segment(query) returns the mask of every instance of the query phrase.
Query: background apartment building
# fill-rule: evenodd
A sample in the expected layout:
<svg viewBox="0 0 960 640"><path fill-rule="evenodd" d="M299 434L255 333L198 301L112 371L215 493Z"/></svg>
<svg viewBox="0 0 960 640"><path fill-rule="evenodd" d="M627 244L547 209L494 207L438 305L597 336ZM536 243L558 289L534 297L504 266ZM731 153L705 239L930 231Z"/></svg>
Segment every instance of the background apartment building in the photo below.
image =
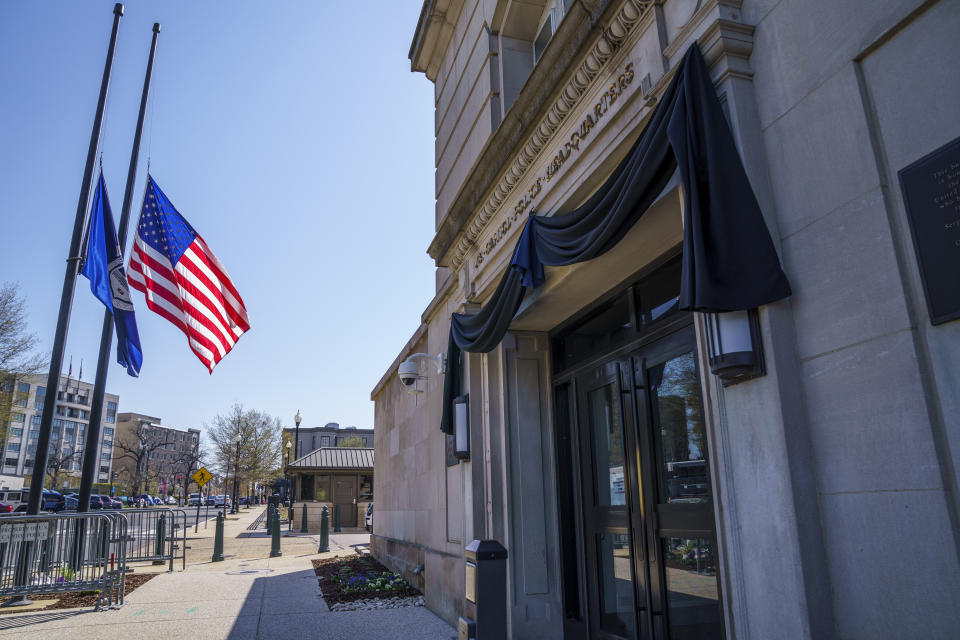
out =
<svg viewBox="0 0 960 640"><path fill-rule="evenodd" d="M351 447L370 448L374 447L374 429L360 429L354 426L342 427L336 422L326 423L323 427L300 427L298 434L299 438L298 453L301 458L316 450L323 448L347 446ZM292 428L284 428L283 441L292 440L298 432Z"/></svg>
<svg viewBox="0 0 960 640"><path fill-rule="evenodd" d="M56 472L59 482L56 488L71 487L79 483L90 411L93 384L62 375L58 388L48 456L48 478ZM15 384L13 404L3 449L3 474L30 477L36 456L40 425L46 393L46 375L33 375L19 378ZM116 394L105 393L101 439L97 452L97 482L110 482L116 421L119 398ZM47 486L54 488L49 480Z"/></svg>
<svg viewBox="0 0 960 640"><path fill-rule="evenodd" d="M176 493L176 487L183 488L183 484L198 467L200 434L199 429L179 429L161 424L161 418L133 412L125 412L117 416L117 445L114 450L114 467L119 473L118 481L132 492Z"/></svg>

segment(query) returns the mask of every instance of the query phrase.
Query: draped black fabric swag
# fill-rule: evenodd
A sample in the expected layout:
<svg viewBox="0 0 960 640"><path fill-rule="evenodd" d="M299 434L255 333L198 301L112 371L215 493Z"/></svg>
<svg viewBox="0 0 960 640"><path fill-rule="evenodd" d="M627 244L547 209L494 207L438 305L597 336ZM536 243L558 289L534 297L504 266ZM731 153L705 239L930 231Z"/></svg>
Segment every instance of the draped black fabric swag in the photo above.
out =
<svg viewBox="0 0 960 640"><path fill-rule="evenodd" d="M452 314L441 427L445 433L452 433L452 400L461 392L462 352L489 352L499 344L522 301L526 289L539 287L544 281L544 265L559 266L590 260L608 251L621 240L665 188L674 172L679 169L685 199L680 309L692 311L719 312L750 309L790 296L791 290L745 172L698 45L691 45L642 134L620 165L588 201L568 214L545 217L531 214L523 230L512 259L495 293L476 315Z"/></svg>

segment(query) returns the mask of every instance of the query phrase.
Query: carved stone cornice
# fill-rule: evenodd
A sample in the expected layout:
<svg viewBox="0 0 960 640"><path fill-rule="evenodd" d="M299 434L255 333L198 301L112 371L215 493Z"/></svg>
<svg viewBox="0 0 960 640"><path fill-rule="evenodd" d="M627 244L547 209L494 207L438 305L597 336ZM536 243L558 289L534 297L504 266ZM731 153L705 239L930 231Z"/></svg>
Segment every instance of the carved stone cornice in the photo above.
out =
<svg viewBox="0 0 960 640"><path fill-rule="evenodd" d="M587 51L575 72L570 75L569 79L525 142L520 146L506 170L494 184L482 206L466 228L460 231L449 246L438 246L436 237L428 252L439 264L459 270L463 265L469 250L475 245L490 221L504 204L543 150L552 140L555 134L592 83L630 34L640 23L653 4L653 0L625 0Z"/></svg>

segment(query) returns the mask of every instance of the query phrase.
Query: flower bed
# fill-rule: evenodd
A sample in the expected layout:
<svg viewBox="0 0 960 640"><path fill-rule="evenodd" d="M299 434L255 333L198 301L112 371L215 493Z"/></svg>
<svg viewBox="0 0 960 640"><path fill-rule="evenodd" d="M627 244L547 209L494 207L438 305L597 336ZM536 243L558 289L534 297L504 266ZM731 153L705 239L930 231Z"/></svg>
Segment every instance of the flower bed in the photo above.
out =
<svg viewBox="0 0 960 640"><path fill-rule="evenodd" d="M96 606L100 598L100 590L86 591L31 595L29 598L34 601L56 600L42 610L51 610L92 607ZM125 595L129 595L133 591L157 575L150 572L150 574L127 574L125 578ZM18 613L17 607L0 610L0 614L5 613Z"/></svg>
<svg viewBox="0 0 960 640"><path fill-rule="evenodd" d="M420 598L420 592L413 588L398 574L390 572L375 559L369 556L347 556L312 561L318 579L323 598L332 609L337 604L361 601L389 600L393 602L400 600Z"/></svg>

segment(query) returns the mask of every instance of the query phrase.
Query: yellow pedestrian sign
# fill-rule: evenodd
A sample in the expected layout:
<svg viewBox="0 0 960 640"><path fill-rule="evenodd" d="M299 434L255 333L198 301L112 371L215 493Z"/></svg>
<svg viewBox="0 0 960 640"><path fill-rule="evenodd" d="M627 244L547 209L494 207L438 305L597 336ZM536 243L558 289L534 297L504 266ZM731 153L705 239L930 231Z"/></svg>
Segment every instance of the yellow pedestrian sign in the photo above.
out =
<svg viewBox="0 0 960 640"><path fill-rule="evenodd" d="M192 475L192 478L201 489L212 477L212 474L204 467L203 466Z"/></svg>

